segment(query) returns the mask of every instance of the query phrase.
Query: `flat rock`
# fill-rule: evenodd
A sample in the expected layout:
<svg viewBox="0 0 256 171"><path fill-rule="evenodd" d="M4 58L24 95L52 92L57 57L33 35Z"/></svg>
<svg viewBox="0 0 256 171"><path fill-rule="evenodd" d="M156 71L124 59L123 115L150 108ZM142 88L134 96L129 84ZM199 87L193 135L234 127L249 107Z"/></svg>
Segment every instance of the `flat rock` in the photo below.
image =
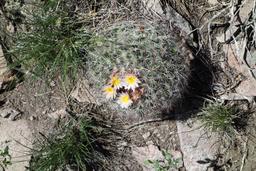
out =
<svg viewBox="0 0 256 171"><path fill-rule="evenodd" d="M132 154L138 162L142 167L144 171L155 171L154 169L149 166L145 164L145 161L150 160L163 160L164 158L161 151L160 151L158 147L152 144L150 144L150 145L142 147L133 147L132 150Z"/></svg>
<svg viewBox="0 0 256 171"><path fill-rule="evenodd" d="M154 161L158 160L159 161L164 161L166 162L163 155L160 149L155 145L154 146L152 141L146 143L148 144L147 146L139 147L136 146L132 148L132 154L135 158L139 164L140 164L144 171L155 171L155 170L152 165L147 165L146 166L145 161L149 160ZM177 151L167 151L172 157L174 159L178 162L176 166L178 168L182 168L183 166L182 154L181 151ZM176 170L178 170L175 168L171 168L171 171ZM164 163L166 164L168 163Z"/></svg>
<svg viewBox="0 0 256 171"><path fill-rule="evenodd" d="M5 59L4 55L1 44L0 46L0 90L2 87L2 83L3 85L4 79L3 81L4 77L3 74L7 72L8 71L6 59Z"/></svg>
<svg viewBox="0 0 256 171"><path fill-rule="evenodd" d="M245 63L245 62L242 57L243 55L244 54L236 51L236 46L235 48L233 44L232 46L224 46L225 51L227 51L227 57L229 66L235 70L239 73L246 77L246 79L241 82L236 88L236 92L242 95L247 96L252 96L252 97L256 96L256 81L253 77L250 71L250 69ZM240 46L238 47L242 48L244 46L241 42L237 44Z"/></svg>
<svg viewBox="0 0 256 171"><path fill-rule="evenodd" d="M254 97L256 96L256 80L253 78L247 78L246 80L242 81L238 87L236 88L236 92L245 96Z"/></svg>
<svg viewBox="0 0 256 171"><path fill-rule="evenodd" d="M187 124L180 121L177 121L177 125L178 133L180 141L180 146L183 156L184 167L186 168L186 171L203 171L207 170L208 163L203 165L198 163L198 161L208 158L213 160L217 151L216 143L217 139L216 136L212 135L211 137L207 137L203 129L198 127L202 126L199 122L193 123L192 127L187 126ZM210 171L209 168L208 171Z"/></svg>
<svg viewBox="0 0 256 171"><path fill-rule="evenodd" d="M59 110L58 110L54 112L48 114L49 117L53 119L61 119L66 117L67 115L67 113L65 109L61 109Z"/></svg>
<svg viewBox="0 0 256 171"><path fill-rule="evenodd" d="M5 73L7 70L8 72L7 62L4 56L3 49L2 51L2 47L0 44L0 76L2 76L4 72Z"/></svg>
<svg viewBox="0 0 256 171"><path fill-rule="evenodd" d="M0 113L1 117L6 118L8 118L12 121L16 120L20 115L21 117L21 112L15 109L11 108L6 108L1 110L0 109Z"/></svg>
<svg viewBox="0 0 256 171"><path fill-rule="evenodd" d="M212 5L217 5L219 3L218 0L208 0L208 3Z"/></svg>
<svg viewBox="0 0 256 171"><path fill-rule="evenodd" d="M147 9L151 10L158 13L159 14L163 14L163 12L160 2L160 0L142 0L142 1Z"/></svg>
<svg viewBox="0 0 256 171"><path fill-rule="evenodd" d="M254 9L254 6L255 0L246 0L244 4L243 2L242 4L239 15L241 19L242 22L246 22L244 21L248 20L250 12Z"/></svg>
<svg viewBox="0 0 256 171"><path fill-rule="evenodd" d="M244 55L244 51L243 50L239 51L238 52L237 48L243 49L244 46L243 41L238 41L237 46L239 47L237 47L234 45L224 45L224 52L226 52L228 65L233 69L237 70L240 73L247 77L250 77L250 73L247 66L244 63L242 56Z"/></svg>
<svg viewBox="0 0 256 171"><path fill-rule="evenodd" d="M24 146L26 146L31 148L32 146L32 132L29 128L28 122L24 120L19 120L15 122L10 121L2 118L0 118L0 139L1 149L3 149L5 145L8 145L10 154L12 157L12 162L13 164L7 168L7 171L26 171L25 166L29 165L30 156L28 154L29 149ZM7 142L5 141L9 142L6 144L2 142ZM18 162L21 161L23 162Z"/></svg>

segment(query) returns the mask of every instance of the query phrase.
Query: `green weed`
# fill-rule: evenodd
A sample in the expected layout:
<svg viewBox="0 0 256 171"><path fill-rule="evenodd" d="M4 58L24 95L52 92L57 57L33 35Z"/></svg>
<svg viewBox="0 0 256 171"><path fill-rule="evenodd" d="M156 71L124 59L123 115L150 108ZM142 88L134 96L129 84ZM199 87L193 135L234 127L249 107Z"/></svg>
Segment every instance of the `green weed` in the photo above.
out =
<svg viewBox="0 0 256 171"><path fill-rule="evenodd" d="M0 167L4 170L10 165L12 164L11 160L12 158L10 154L9 153L9 146L7 146L3 149L0 149Z"/></svg>
<svg viewBox="0 0 256 171"><path fill-rule="evenodd" d="M146 160L145 163L146 165L151 166L153 167L155 171L169 171L171 169L177 168L177 165L179 161L179 159L174 159L172 155L167 151L166 150L162 150L162 154L164 158L164 160L163 161L157 160Z"/></svg>

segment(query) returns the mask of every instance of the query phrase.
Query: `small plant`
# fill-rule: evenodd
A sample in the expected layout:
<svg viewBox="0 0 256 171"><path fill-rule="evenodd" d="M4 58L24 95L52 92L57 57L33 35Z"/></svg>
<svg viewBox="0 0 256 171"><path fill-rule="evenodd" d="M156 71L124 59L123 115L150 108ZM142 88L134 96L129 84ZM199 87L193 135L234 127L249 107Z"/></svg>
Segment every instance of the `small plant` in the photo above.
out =
<svg viewBox="0 0 256 171"><path fill-rule="evenodd" d="M179 161L179 159L174 159L172 155L168 152L166 150L162 150L162 154L164 158L164 160L163 161L157 160L147 160L146 159L145 164L153 167L155 171L169 171L171 169L177 168L177 165Z"/></svg>
<svg viewBox="0 0 256 171"><path fill-rule="evenodd" d="M11 161L12 158L10 154L9 153L9 146L7 146L3 149L0 149L0 167L4 170L10 165L12 164Z"/></svg>
<svg viewBox="0 0 256 171"><path fill-rule="evenodd" d="M199 114L199 117L202 122L204 128L205 128L211 132L216 132L223 133L226 135L231 135L235 133L236 129L236 121L240 118L241 114L236 106L228 104L224 104L217 101L210 101L209 103L204 106L202 110Z"/></svg>
<svg viewBox="0 0 256 171"><path fill-rule="evenodd" d="M67 126L63 128L61 133L48 136L49 137L44 136L44 140L42 142L38 142L38 147L33 150L33 157L30 163L30 170L41 171L54 171L60 169L64 169L70 167L75 170L98 170L106 160L106 156L110 155L108 150L105 149L104 139L101 137L105 134L110 134L102 127L96 126L94 122L90 120L86 119L81 119L80 121L76 121L70 122Z"/></svg>

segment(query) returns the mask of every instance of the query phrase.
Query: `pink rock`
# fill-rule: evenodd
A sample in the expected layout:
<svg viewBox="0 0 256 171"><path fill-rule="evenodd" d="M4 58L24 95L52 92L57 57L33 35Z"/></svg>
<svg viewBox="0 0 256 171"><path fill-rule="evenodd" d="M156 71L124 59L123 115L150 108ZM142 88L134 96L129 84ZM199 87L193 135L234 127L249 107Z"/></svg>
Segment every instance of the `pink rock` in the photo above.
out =
<svg viewBox="0 0 256 171"><path fill-rule="evenodd" d="M236 92L245 96L256 96L256 80L252 78L249 78L241 82L239 86L236 88Z"/></svg>
<svg viewBox="0 0 256 171"><path fill-rule="evenodd" d="M65 109L62 109L55 112L51 113L48 114L48 115L50 118L55 119L61 119L66 117L67 115L67 113Z"/></svg>
<svg viewBox="0 0 256 171"><path fill-rule="evenodd" d="M144 147L133 147L132 152L133 155L138 162L143 168L144 171L155 171L154 169L149 166L145 164L145 161L150 160L163 160L164 158L161 151L160 151L158 147L152 144Z"/></svg>

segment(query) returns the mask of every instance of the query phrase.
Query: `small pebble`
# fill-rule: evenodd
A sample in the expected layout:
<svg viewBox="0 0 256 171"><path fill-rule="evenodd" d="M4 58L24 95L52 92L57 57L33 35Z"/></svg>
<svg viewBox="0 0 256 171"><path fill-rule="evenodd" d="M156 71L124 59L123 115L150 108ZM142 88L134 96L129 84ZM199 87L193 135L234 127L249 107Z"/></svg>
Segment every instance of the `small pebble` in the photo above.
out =
<svg viewBox="0 0 256 171"><path fill-rule="evenodd" d="M149 132L146 133L141 136L145 139L148 139L150 137L151 133Z"/></svg>
<svg viewBox="0 0 256 171"><path fill-rule="evenodd" d="M12 121L14 121L21 117L21 115L22 113L18 111L16 111L10 115L9 119Z"/></svg>
<svg viewBox="0 0 256 171"><path fill-rule="evenodd" d="M51 87L55 87L56 86L56 82L55 81L51 81L50 84Z"/></svg>
<svg viewBox="0 0 256 171"><path fill-rule="evenodd" d="M35 116L31 116L30 115L29 120L32 121L36 120L36 117Z"/></svg>
<svg viewBox="0 0 256 171"><path fill-rule="evenodd" d="M48 113L48 116L53 119L61 119L66 117L67 115L67 113L65 109L63 109L50 113Z"/></svg>
<svg viewBox="0 0 256 171"><path fill-rule="evenodd" d="M12 121L17 120L17 118L21 116L21 112L12 108L7 108L5 109L4 109L1 111L0 112L1 117L6 118L8 118Z"/></svg>
<svg viewBox="0 0 256 171"><path fill-rule="evenodd" d="M5 118L9 117L12 112L11 113L12 109L8 108L9 109L5 109L1 111L0 112L1 117Z"/></svg>

